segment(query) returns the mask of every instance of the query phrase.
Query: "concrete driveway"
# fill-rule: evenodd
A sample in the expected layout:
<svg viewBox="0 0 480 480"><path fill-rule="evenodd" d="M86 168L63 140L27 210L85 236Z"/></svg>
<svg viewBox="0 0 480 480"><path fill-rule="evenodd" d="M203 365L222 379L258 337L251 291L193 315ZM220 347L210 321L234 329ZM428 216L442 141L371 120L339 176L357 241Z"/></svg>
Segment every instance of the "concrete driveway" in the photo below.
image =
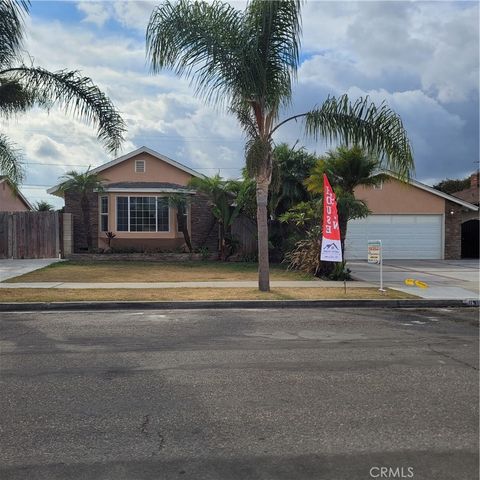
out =
<svg viewBox="0 0 480 480"><path fill-rule="evenodd" d="M47 266L51 264L63 260L56 258L51 259L0 259L0 282L7 280L7 279L22 275Z"/></svg>
<svg viewBox="0 0 480 480"><path fill-rule="evenodd" d="M385 260L383 266L383 278L385 286L430 299L479 299L479 261L474 259L466 259L464 260ZM369 264L365 261L348 261L347 266L351 269L353 277L358 280L379 285L380 269L378 265ZM421 288L413 286L407 286L404 281L408 279L419 280L427 284L429 288Z"/></svg>

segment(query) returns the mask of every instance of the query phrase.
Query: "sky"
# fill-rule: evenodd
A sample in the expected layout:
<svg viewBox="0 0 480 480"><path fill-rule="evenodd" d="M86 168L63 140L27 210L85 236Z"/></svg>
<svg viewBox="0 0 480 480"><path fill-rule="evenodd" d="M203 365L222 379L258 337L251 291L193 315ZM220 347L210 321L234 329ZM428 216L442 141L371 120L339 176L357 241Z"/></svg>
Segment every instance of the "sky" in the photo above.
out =
<svg viewBox="0 0 480 480"><path fill-rule="evenodd" d="M401 116L413 147L416 179L430 185L446 178L464 178L479 167L479 3L466 1L446 2L389 1L329 2L309 0L303 6L301 63L290 109L281 113L281 118L308 111L331 95L348 94L352 100L368 95L375 103L385 102ZM150 73L145 54L145 31L151 12L160 2L104 1L63 2L33 1L26 23L25 61L52 70L66 69L79 70L94 81L110 97L125 119L128 129L121 155L145 145L208 176L220 172L223 177L237 178L244 163L244 137L234 117L196 98L188 82L167 71L154 75ZM47 188L58 183L58 178L69 170L83 171L89 166L95 167L113 159L97 140L94 128L55 108L50 111L35 109L8 121L0 120L0 127L22 151L27 175L21 190L31 202L45 200L60 208L64 201L46 193ZM275 138L276 143L286 142L320 155L333 146L306 138L299 124L291 123L281 128ZM233 6L243 10L246 2L230 1Z"/></svg>

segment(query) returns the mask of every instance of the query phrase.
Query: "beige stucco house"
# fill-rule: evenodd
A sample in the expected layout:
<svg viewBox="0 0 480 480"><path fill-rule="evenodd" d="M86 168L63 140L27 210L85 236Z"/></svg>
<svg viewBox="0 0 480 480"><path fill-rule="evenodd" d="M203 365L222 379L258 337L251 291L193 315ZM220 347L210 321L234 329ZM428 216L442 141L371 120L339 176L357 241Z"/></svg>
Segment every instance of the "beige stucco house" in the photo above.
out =
<svg viewBox="0 0 480 480"><path fill-rule="evenodd" d="M107 247L107 232L111 232L115 235L111 245L118 249L145 251L157 251L174 250L182 247L184 240L183 234L178 230L176 209L169 205L168 196L173 193L187 194L191 200L185 212L193 247L208 247L212 252L216 250L216 238L215 220L205 198L187 187L192 177L203 177L200 173L165 156L147 147L142 147L136 150L91 170L103 179L104 191L90 194L91 214L91 228L95 238L94 247L101 249ZM78 193L65 193L65 212L74 214L74 249L78 252L84 251L87 246ZM57 185L48 190L48 193L60 195Z"/></svg>
<svg viewBox="0 0 480 480"><path fill-rule="evenodd" d="M383 183L378 188L360 187L355 190L356 197L365 201L372 214L364 219L353 220L349 222L347 231L346 252L347 259L366 259L368 240L382 239L384 259L457 259L470 256L475 249L469 248L475 241L474 236L461 238L462 224L472 219L478 219L478 206L460 198L443 193L417 181L411 180L407 183L401 182L391 175L391 180ZM476 244L478 245L478 222L477 224ZM478 259L478 246L476 255Z"/></svg>
<svg viewBox="0 0 480 480"><path fill-rule="evenodd" d="M18 189L14 189L12 184L6 176L0 176L0 212L15 212L32 211L32 205L28 201L21 193Z"/></svg>

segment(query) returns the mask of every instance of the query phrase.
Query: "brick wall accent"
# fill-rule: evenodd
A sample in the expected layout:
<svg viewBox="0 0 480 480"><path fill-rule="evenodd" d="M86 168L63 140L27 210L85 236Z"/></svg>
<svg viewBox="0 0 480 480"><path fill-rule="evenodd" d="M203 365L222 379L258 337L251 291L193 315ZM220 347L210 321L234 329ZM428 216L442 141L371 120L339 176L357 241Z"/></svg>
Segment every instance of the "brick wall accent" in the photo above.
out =
<svg viewBox="0 0 480 480"><path fill-rule="evenodd" d="M472 219L479 219L479 212L468 210L457 204L446 200L445 203L445 259L461 259L461 224Z"/></svg>
<svg viewBox="0 0 480 480"><path fill-rule="evenodd" d="M218 248L218 223L213 215L211 206L209 205L207 197L198 193L193 196L191 202L191 235L192 245L194 248L207 247L210 252L216 252Z"/></svg>
<svg viewBox="0 0 480 480"><path fill-rule="evenodd" d="M65 192L65 213L71 213L73 222L73 244L74 252L81 252L87 250L87 239L84 225L80 199L80 194L73 192ZM98 210L98 194L94 192L89 194L90 210L90 220L93 249L97 247L98 229L98 223L99 219Z"/></svg>

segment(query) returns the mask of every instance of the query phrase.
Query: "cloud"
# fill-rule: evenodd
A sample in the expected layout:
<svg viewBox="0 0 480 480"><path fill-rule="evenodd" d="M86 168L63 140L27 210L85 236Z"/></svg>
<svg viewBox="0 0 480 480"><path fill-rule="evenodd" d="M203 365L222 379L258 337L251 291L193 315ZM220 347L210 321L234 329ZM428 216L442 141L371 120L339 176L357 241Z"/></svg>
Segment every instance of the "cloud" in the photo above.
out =
<svg viewBox="0 0 480 480"><path fill-rule="evenodd" d="M312 55L318 55L316 64L321 65L319 59L324 58L323 69L332 68L336 70L337 80L344 89L349 87L345 84L355 77L361 77L377 83L396 76L412 80L416 78L420 87L445 103L466 100L478 91L478 4L474 2L383 2L314 2L307 4L304 13L304 46Z"/></svg>
<svg viewBox="0 0 480 480"><path fill-rule="evenodd" d="M471 2L308 2L304 5L302 62L290 109L280 116L307 111L331 94L370 95L377 103L385 99L402 117L412 140L419 179L458 177L474 169L473 161L478 158L478 24L478 4ZM159 2L77 2L77 8L84 20L76 24L63 22L60 13L52 11L52 21L30 17L27 28L28 38L26 47L37 64L52 69L79 69L107 93L121 112L128 125L127 140L123 152L146 145L205 173L215 173L218 168L224 176L237 176L244 163L244 136L234 118L207 105L195 98L187 80L180 79L170 72L150 75L145 59L144 32L152 9ZM27 183L52 185L67 169L98 165L112 158L98 142L94 128L63 114L61 110L53 109L49 112L33 110L2 127L24 150L28 169ZM305 138L299 124L291 123L281 129L274 139L278 142L300 143L319 154L329 147L325 142ZM246 2L230 2L237 8L244 8Z"/></svg>
<svg viewBox="0 0 480 480"><path fill-rule="evenodd" d="M107 20L111 17L110 9L108 4L101 2L80 2L76 4L78 9L79 10L86 15L82 21L92 23L99 27L103 26Z"/></svg>
<svg viewBox="0 0 480 480"><path fill-rule="evenodd" d="M106 22L112 20L127 28L144 33L153 9L160 3L153 1L117 1L112 2L108 1L97 2L91 1L82 1L76 3L77 9L85 15L82 21L92 23L99 27L103 26Z"/></svg>

